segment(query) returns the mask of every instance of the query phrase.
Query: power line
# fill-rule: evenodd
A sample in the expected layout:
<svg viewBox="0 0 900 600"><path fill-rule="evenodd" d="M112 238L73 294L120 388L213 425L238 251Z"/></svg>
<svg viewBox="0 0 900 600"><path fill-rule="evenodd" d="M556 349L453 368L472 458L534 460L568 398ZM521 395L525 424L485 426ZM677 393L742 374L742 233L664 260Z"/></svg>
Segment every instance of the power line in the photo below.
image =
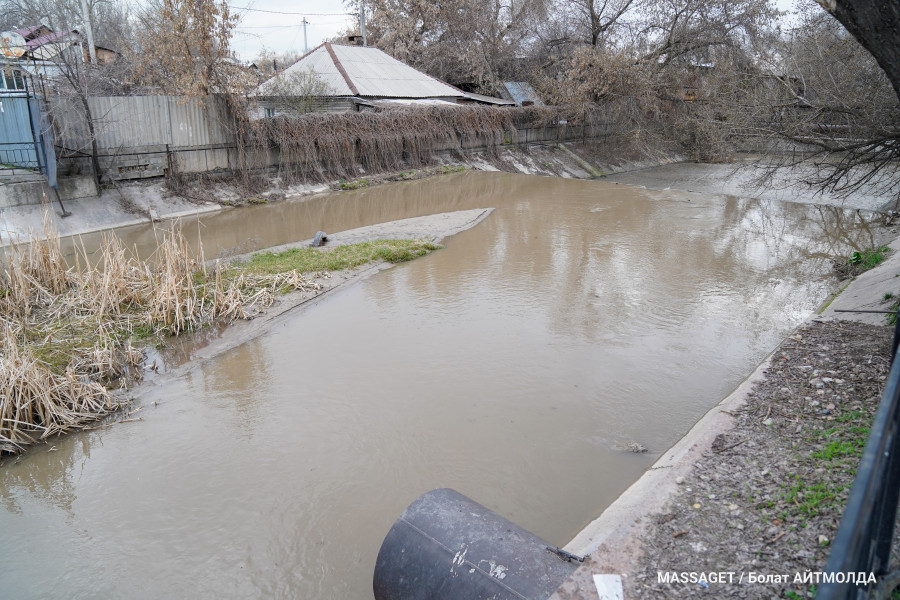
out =
<svg viewBox="0 0 900 600"><path fill-rule="evenodd" d="M235 29L277 29L298 28L302 27L302 24L296 24L294 25L280 25L258 26L239 26Z"/></svg>
<svg viewBox="0 0 900 600"><path fill-rule="evenodd" d="M276 11L237 6L231 6L231 8L244 11L286 15L309 16L355 16L355 13L322 13L300 12L294 12Z"/></svg>

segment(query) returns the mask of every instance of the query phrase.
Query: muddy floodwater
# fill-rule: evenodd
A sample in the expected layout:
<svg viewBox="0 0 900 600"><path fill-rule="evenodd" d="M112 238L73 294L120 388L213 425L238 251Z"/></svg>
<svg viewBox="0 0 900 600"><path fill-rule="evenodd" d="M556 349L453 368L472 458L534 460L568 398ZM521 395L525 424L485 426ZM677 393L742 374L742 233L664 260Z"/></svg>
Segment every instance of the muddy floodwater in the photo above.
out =
<svg viewBox="0 0 900 600"><path fill-rule="evenodd" d="M55 440L0 465L0 589L7 598L247 598L370 599L373 566L381 541L399 514L416 496L436 487L452 487L557 545L564 545L758 365L786 334L815 310L834 287L829 258L873 242L862 215L836 208L642 189L600 181L577 181L497 173L468 173L226 212L184 224L186 232L201 231L208 258L389 220L461 209L495 207L485 222L446 241L444 250L388 270L334 293L253 340L219 356L149 380L137 394L135 420ZM138 227L121 232L143 252L155 242L153 230ZM624 451L631 441L649 448L645 455ZM180 360L192 360L189 344Z"/></svg>

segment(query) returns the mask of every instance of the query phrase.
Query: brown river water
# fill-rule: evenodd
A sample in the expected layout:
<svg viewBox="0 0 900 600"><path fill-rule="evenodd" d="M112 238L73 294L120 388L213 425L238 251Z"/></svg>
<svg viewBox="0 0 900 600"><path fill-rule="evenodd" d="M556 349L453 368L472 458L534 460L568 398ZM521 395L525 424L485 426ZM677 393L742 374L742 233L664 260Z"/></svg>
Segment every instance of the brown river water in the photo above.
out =
<svg viewBox="0 0 900 600"><path fill-rule="evenodd" d="M467 173L218 213L184 225L186 232L201 231L207 258L389 220L462 209L496 207L483 223L446 241L444 249L363 280L302 311L255 339L176 376L161 376L138 391L139 420L56 439L0 466L0 595L6 598L251 598L370 599L372 570L381 541L399 514L416 496L436 487L452 487L553 543L563 545L606 507L707 411L738 385L786 334L814 311L834 287L828 258L871 243L870 231L855 210L643 189L599 181L578 181L498 173ZM147 253L157 235L147 226L121 230L129 245ZM632 440L650 449L645 455L623 451Z"/></svg>

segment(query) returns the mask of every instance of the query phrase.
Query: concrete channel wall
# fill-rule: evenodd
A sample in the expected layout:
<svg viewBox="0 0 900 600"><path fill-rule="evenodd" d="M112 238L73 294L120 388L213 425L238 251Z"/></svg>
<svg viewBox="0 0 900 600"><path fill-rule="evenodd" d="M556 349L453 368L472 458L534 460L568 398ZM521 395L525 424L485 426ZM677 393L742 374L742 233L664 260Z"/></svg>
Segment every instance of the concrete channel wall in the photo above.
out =
<svg viewBox="0 0 900 600"><path fill-rule="evenodd" d="M281 157L277 148L271 148L262 155L244 156L247 149L238 148L228 124L228 111L220 98L195 99L172 96L133 96L129 97L93 97L88 100L95 124L95 135L103 181L118 181L162 177L173 171L191 174L230 171L247 162L264 168L281 166ZM503 140L493 140L490 132L462 141L462 151L474 151L499 145L523 146L571 141L584 141L607 137L611 132L611 126L607 123L570 125L563 120L556 124L544 127L517 126L515 135L506 134ZM55 99L53 109L56 117L61 175L90 175L91 136L82 113L76 104ZM453 151L458 147L449 131L445 144L434 147L435 152Z"/></svg>

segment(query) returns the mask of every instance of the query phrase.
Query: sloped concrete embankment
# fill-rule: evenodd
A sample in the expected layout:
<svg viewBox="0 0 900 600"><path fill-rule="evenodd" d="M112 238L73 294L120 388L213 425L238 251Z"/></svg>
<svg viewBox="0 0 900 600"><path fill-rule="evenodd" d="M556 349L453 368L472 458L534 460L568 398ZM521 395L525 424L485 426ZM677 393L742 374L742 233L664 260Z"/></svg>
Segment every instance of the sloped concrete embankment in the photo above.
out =
<svg viewBox="0 0 900 600"><path fill-rule="evenodd" d="M114 189L103 190L99 196L64 199L65 207L72 215L63 219L59 204L41 196L37 202L25 201L0 204L0 246L17 240L25 241L42 232L45 211L51 218L51 222L62 236L76 235L150 222L171 220L221 210L241 210L231 204L240 204L247 194L228 184L210 184L204 187L205 201L175 195L167 190L162 180L117 185ZM508 146L494 155L475 153L467 160L462 161L448 154L436 156L435 160L442 165L459 165L478 170L497 170L537 175L582 179L645 168L680 160L677 155L646 156L621 160L600 144L532 144L520 147ZM255 195L265 198L282 198L287 201L331 191L332 184L309 184L284 187L274 180L270 188ZM364 174L360 176L374 178L375 174Z"/></svg>

